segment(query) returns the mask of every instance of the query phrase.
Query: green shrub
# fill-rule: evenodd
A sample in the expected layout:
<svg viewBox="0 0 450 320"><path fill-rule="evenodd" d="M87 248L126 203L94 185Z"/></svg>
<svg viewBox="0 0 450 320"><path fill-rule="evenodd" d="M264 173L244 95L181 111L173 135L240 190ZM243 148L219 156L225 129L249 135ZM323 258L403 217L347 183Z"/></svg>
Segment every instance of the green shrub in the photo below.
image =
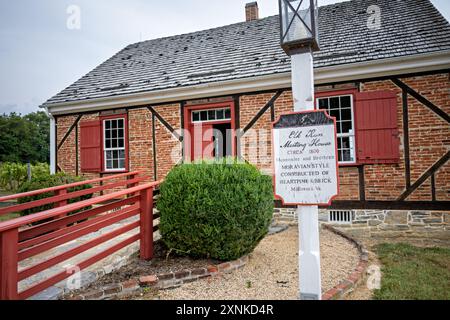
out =
<svg viewBox="0 0 450 320"><path fill-rule="evenodd" d="M273 214L273 197L272 180L269 176L263 175L255 166L229 159L210 162L203 162L181 165L172 169L161 186L161 193L157 205L161 213L160 230L164 243L170 248L179 253L183 253L195 257L206 257L221 260L233 260L251 252L266 234Z"/></svg>
<svg viewBox="0 0 450 320"><path fill-rule="evenodd" d="M23 184L18 191L19 193L33 191L35 190L48 188L61 185L77 182L83 180L81 178L68 175L64 173L59 173L55 175L43 174L31 180L24 183ZM18 202L23 203L34 201L45 198L54 196L54 192L48 192L50 193L45 193L34 196L21 198ZM48 204L42 206L29 209L22 211L21 214L23 216L54 208L54 204ZM92 194L82 196L67 200L69 204L88 199L92 198ZM87 184L67 189L71 192L92 188L92 185Z"/></svg>
<svg viewBox="0 0 450 320"><path fill-rule="evenodd" d="M5 190L14 191L14 192L20 189L24 183L28 182L27 165L28 164L6 162L0 165L0 188ZM49 165L46 163L37 163L31 166L31 171L32 179L37 180L44 178L50 174Z"/></svg>

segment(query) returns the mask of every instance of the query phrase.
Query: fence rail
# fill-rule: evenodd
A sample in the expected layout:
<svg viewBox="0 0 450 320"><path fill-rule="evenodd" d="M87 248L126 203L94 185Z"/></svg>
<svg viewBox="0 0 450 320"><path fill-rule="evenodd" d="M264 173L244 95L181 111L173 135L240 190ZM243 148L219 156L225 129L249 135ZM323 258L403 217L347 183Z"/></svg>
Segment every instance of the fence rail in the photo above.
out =
<svg viewBox="0 0 450 320"><path fill-rule="evenodd" d="M138 171L117 175L19 194L4 197L0 197L0 203L12 200L49 193L50 197L21 204L16 204L0 209L0 215L53 204L53 208L40 212L0 223L0 300L26 299L71 276L71 272L63 271L53 275L19 292L19 282L46 270L97 246L136 229L139 231L80 262L76 265L82 270L117 251L135 242L140 240L140 259L150 260L153 255L153 232L159 228L152 223L158 216L153 214L154 203L153 198L155 189L160 182L138 184L149 178L140 176ZM135 221L129 222L65 251L19 270L19 262L43 253L77 239L135 216L140 217ZM105 183L110 183L78 191L68 192L72 188L88 184ZM68 204L68 200L90 194L94 196L89 199ZM110 193L102 195L108 189ZM118 182L117 179L126 179ZM124 189L116 191L120 187Z"/></svg>

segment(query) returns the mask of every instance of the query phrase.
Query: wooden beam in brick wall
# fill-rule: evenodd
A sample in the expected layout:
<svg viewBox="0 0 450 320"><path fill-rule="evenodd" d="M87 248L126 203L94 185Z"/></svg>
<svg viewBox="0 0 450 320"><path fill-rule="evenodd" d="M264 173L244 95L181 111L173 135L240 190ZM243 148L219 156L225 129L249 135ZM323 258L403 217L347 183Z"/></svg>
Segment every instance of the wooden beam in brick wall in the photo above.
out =
<svg viewBox="0 0 450 320"><path fill-rule="evenodd" d="M400 80L396 78L392 78L391 81L396 85L403 90L406 90L408 94L415 98L418 101L435 113L443 119L449 123L450 123L450 116L444 111L431 102L426 98L422 95L410 87Z"/></svg>
<svg viewBox="0 0 450 320"><path fill-rule="evenodd" d="M59 150L62 146L64 143L68 138L72 132L73 130L78 124L83 115L81 113L76 119L69 129L68 130L61 141L58 145L57 150Z"/></svg>
<svg viewBox="0 0 450 320"><path fill-rule="evenodd" d="M403 201L425 182L425 181L433 175L434 175L436 171L440 169L450 158L450 151L449 151L437 161L424 173L416 180L416 182L406 189L398 199L398 201Z"/></svg>
<svg viewBox="0 0 450 320"><path fill-rule="evenodd" d="M176 132L174 128L157 112L152 108L154 107L148 107L148 111L149 109L151 113L155 115L158 120L171 132L173 136L181 142L182 142L182 136Z"/></svg>
<svg viewBox="0 0 450 320"><path fill-rule="evenodd" d="M285 90L278 90L272 98L267 102L265 106L263 106L260 110L250 122L245 126L243 130L243 134L245 134L248 130L252 128L253 126L262 116L275 102L284 91Z"/></svg>

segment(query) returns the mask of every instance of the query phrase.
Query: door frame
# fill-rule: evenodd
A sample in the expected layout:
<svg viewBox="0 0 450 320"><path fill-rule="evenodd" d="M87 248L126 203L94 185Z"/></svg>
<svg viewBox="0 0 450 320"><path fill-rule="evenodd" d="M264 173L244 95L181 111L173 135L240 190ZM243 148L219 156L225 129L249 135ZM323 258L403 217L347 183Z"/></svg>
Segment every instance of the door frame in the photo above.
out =
<svg viewBox="0 0 450 320"><path fill-rule="evenodd" d="M232 144L232 155L236 157L236 139L235 110L235 105L234 101L225 101L227 102L212 103L195 105L189 106L185 106L184 111L184 129L189 132L192 138L192 131L194 124L191 119L192 119L192 111L201 110L207 110L225 108L229 107L231 112L231 120L211 121L205 121L205 123L212 124L221 124L230 123L232 132L231 136ZM192 161L192 148L193 144L190 140L190 143L188 147L184 138L183 142L184 154L184 161Z"/></svg>

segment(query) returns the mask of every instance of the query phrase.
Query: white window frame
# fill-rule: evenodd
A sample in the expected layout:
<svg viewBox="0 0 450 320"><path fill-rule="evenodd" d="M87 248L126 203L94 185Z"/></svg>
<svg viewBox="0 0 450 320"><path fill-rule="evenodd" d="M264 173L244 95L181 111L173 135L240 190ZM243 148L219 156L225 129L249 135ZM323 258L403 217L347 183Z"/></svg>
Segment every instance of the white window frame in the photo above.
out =
<svg viewBox="0 0 450 320"><path fill-rule="evenodd" d="M339 94L337 95L317 97L316 100L316 110L326 110L324 109L319 109L319 99L326 99L346 97L346 96L350 97L350 102L352 129L349 133L339 133L336 129L337 135L337 139L347 137L349 137L350 149L351 156L354 161L338 161L339 164L357 164L356 154L355 149L356 151L355 136L356 132L355 131L354 105L354 98L353 94ZM335 124L338 124L337 120ZM335 142L338 143L338 141ZM328 110L327 111L328 114Z"/></svg>
<svg viewBox="0 0 450 320"><path fill-rule="evenodd" d="M120 117L116 118L105 119L102 121L103 129L103 155L104 159L103 164L104 168L104 172L122 172L127 170L127 166L126 161L127 161L126 152L126 118L123 118ZM112 121L114 120L123 120L123 126L124 134L123 138L124 142L123 147L109 148L106 147L106 122L108 121ZM125 154L124 161L124 167L122 168L107 169L107 152L110 151L120 151L123 150ZM110 128L112 128L111 125ZM121 128L116 128L119 129ZM120 165L120 160L119 163Z"/></svg>
<svg viewBox="0 0 450 320"><path fill-rule="evenodd" d="M231 108L229 107L225 107L223 108L214 108L206 109L192 110L191 115L191 123L210 123L226 121L230 121L232 117L231 112ZM198 112L200 115L200 112L205 111L212 111L212 110L216 111L221 110L223 110L225 116L225 110L230 110L230 117L228 118L219 119L215 120L207 120L201 121L203 120L194 121L194 113Z"/></svg>

